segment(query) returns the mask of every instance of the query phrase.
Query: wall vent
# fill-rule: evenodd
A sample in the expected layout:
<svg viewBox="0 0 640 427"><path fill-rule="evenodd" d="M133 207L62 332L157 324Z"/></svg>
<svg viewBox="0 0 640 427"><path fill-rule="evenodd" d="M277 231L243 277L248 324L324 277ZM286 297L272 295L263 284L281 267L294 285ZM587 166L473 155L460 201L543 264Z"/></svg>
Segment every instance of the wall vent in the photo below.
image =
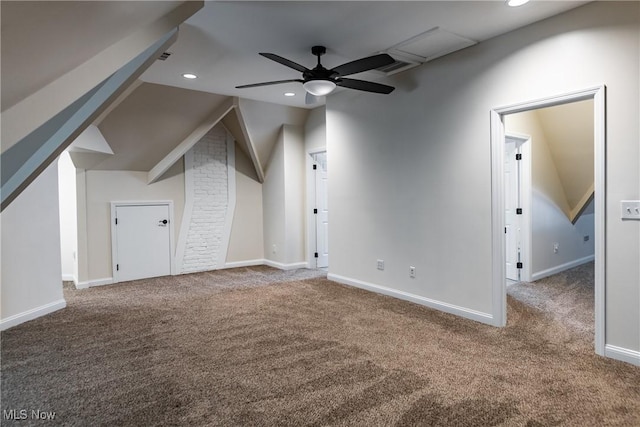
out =
<svg viewBox="0 0 640 427"><path fill-rule="evenodd" d="M158 58L158 60L164 61L173 53L169 52L163 52Z"/></svg>

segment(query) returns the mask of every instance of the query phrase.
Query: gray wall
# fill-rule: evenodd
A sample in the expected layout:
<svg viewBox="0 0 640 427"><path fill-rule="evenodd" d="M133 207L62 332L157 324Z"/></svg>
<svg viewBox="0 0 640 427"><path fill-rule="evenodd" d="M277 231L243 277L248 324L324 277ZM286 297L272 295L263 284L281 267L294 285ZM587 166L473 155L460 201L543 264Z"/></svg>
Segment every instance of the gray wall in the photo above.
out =
<svg viewBox="0 0 640 427"><path fill-rule="evenodd" d="M388 97L346 91L327 98L327 141L330 170L329 183L331 276L385 288L403 295L413 295L445 308L451 307L472 317L492 314L490 109L607 84L607 240L606 343L635 351L640 350L640 268L640 222L620 221L619 200L640 196L639 106L640 6L637 2L593 3L480 44L399 75L394 83L399 88ZM386 270L376 270L376 259L385 259ZM417 268L417 278L409 279L409 265Z"/></svg>

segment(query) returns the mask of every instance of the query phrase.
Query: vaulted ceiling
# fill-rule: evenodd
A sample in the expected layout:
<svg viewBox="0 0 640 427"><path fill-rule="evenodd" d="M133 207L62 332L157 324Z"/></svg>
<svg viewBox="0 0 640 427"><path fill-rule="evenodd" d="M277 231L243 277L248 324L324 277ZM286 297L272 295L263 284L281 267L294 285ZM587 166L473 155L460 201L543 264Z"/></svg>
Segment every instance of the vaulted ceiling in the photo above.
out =
<svg viewBox="0 0 640 427"><path fill-rule="evenodd" d="M335 2L207 1L203 8L193 14L202 4L176 1L116 2L75 1L71 2L17 2L2 2L2 110L14 110L48 86L61 75L68 75L90 62L96 65L109 62L108 48L124 41L140 28L172 17L172 22L181 22L180 16L194 15L180 26L178 41L167 50L172 54L164 61L158 60L141 76L141 80L95 122L115 153L94 166L99 169L150 170L163 159L229 97L238 97L237 111L242 111L242 121L237 114L225 116L222 121L235 135L241 149L252 155L258 176L265 167L281 124L303 124L306 116L306 109L319 105L305 105L304 92L298 83L241 90L234 87L240 84L300 77L299 73L260 56L258 52L273 52L309 67L316 65L309 48L314 45L327 45L328 51L322 62L329 67L387 50L397 58L421 63L581 5L586 1L533 2L519 8L509 8L502 1L408 2ZM355 77L371 80L387 80L383 73L371 71ZM77 85L96 77L78 74ZM199 76L194 80L186 80L181 75L188 71ZM285 91L295 92L295 97L283 97Z"/></svg>
<svg viewBox="0 0 640 427"><path fill-rule="evenodd" d="M309 68L314 67L316 58L310 54L310 48L315 45L327 46L327 54L321 59L326 67L330 68L346 62L387 50L417 36L428 35L402 49L431 58L439 54L485 40L584 4L586 1L535 1L517 8L508 7L504 1L309 1L287 1L283 2L261 1L211 1L182 25L179 40L168 50L173 53L167 60L153 64L142 77L144 81L306 108L303 91L299 83L248 89L234 89L238 85L265 81L300 78L300 73L258 55L259 52L270 52L283 56ZM373 71L355 78L379 80L384 76ZM197 80L186 80L181 75L188 72L197 74ZM283 92L295 92L295 97L285 97Z"/></svg>

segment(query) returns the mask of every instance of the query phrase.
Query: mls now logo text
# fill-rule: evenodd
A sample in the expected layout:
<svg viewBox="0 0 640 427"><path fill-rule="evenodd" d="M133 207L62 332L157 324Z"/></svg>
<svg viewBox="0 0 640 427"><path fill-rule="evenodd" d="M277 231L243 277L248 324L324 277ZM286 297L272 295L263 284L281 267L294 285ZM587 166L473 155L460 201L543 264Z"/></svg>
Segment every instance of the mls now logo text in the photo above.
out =
<svg viewBox="0 0 640 427"><path fill-rule="evenodd" d="M29 419L34 420L55 420L56 413L52 411L31 410L29 411L25 409L11 409L9 410L3 410L2 416L4 420L25 420Z"/></svg>

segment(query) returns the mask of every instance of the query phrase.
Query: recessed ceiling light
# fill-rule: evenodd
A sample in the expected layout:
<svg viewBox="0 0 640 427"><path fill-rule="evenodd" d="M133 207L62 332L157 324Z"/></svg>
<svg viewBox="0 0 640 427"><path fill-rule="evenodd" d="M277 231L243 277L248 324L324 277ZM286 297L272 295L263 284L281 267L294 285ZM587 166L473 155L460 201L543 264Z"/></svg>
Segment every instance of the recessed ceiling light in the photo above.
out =
<svg viewBox="0 0 640 427"><path fill-rule="evenodd" d="M295 93L291 92L286 92L285 91L284 96L288 97L292 97L295 96Z"/></svg>
<svg viewBox="0 0 640 427"><path fill-rule="evenodd" d="M186 73L182 74L183 77L187 79L195 79L198 77L194 74L190 73Z"/></svg>
<svg viewBox="0 0 640 427"><path fill-rule="evenodd" d="M515 7L523 5L529 2L531 0L507 0L507 5L513 7Z"/></svg>

